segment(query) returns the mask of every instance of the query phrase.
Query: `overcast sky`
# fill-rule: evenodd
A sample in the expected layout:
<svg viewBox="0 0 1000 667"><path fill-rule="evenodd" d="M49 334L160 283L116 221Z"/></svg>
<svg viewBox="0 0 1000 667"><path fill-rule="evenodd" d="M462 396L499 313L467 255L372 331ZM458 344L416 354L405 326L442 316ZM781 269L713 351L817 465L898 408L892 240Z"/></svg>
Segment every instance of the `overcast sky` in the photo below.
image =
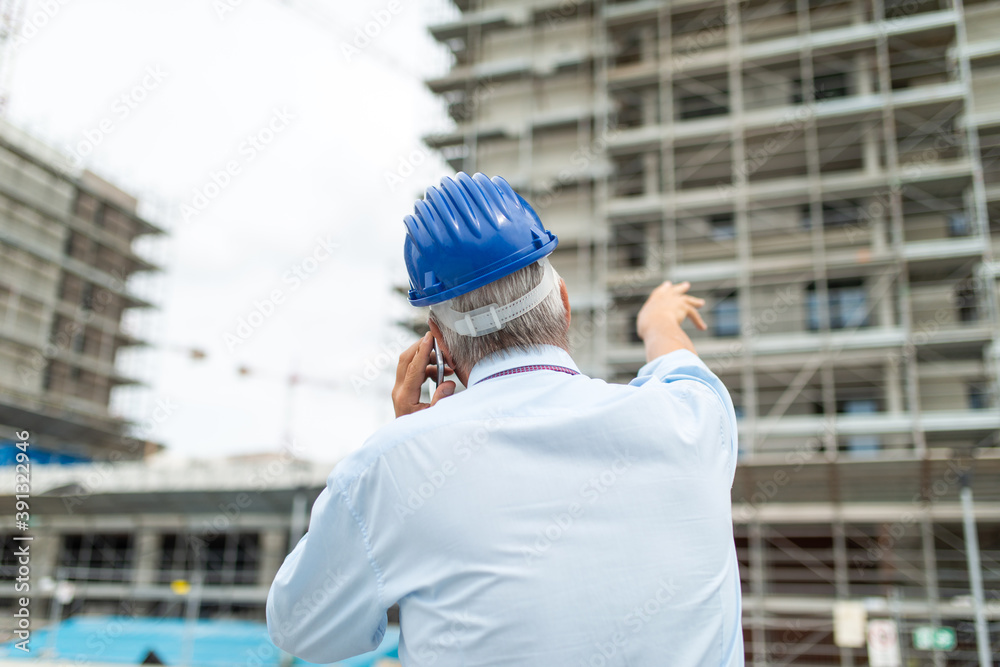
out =
<svg viewBox="0 0 1000 667"><path fill-rule="evenodd" d="M402 219L424 188L448 172L443 162L421 145L420 136L447 126L441 104L426 89L421 80L447 68L447 57L427 34L426 25L447 15L447 0L356 0L350 3L331 0L37 0L29 1L11 77L9 120L40 135L85 166L170 213L157 218L171 233L149 250L167 270L147 286L161 310L141 323L157 348L152 354L128 355L121 362L152 381L144 395L121 395L118 405L132 418L149 424L158 403L170 413L147 434L177 456L210 457L278 450L286 427L286 378L293 369L310 379L296 389L290 426L301 456L331 461L360 446L370 432L393 417L389 398L399 346L414 339L393 324L410 308L392 287L404 284ZM182 352L186 347L203 349L208 359L193 362ZM236 370L244 364L258 373L241 379Z"/></svg>

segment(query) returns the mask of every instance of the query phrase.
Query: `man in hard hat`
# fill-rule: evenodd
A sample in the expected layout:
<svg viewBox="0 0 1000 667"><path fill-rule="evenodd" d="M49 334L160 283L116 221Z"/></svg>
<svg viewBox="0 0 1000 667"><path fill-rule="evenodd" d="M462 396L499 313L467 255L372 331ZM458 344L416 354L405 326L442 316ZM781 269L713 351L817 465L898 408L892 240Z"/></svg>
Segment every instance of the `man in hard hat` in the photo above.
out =
<svg viewBox="0 0 1000 667"><path fill-rule="evenodd" d="M329 663L375 649L384 637L389 607L399 604L401 633L399 652L403 665L731 666L743 664L740 585L730 512L730 492L737 456L736 420L728 391L699 359L680 324L687 318L705 329L697 310L705 302L686 294L687 284L664 283L654 290L636 319L648 362L628 386L583 376L568 353L569 301L566 288L546 258L558 243L531 208L503 179L461 173L430 189L406 219L405 257L411 284L410 303L430 307L430 332L401 355L392 398L398 419L375 433L362 447L337 465L313 507L309 530L282 565L268 596L267 617L271 639L281 648L310 662ZM420 402L420 387L437 370L431 355L434 342L466 390L456 394L454 381L439 385L429 404Z"/></svg>

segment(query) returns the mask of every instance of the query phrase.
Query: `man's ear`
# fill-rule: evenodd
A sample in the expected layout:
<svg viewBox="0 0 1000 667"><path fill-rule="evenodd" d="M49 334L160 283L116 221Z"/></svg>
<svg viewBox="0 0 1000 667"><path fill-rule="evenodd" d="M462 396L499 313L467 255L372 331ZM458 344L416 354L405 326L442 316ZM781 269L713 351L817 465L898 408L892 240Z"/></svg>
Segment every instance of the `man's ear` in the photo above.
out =
<svg viewBox="0 0 1000 667"><path fill-rule="evenodd" d="M571 320L571 310L569 301L568 292L565 281L560 278L560 294L565 309L566 325L567 330L569 329Z"/></svg>

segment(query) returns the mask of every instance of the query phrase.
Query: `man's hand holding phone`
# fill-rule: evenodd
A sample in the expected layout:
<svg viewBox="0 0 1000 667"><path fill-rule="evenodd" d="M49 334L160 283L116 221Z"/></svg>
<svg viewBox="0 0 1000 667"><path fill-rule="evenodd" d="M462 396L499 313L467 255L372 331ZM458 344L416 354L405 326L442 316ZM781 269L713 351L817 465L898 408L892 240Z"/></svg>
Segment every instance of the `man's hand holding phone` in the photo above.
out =
<svg viewBox="0 0 1000 667"><path fill-rule="evenodd" d="M453 374L453 370L445 365L432 335L428 332L425 336L405 350L399 357L395 384L392 394L392 400L397 418L433 406L441 399L453 394L457 386L454 381L443 381L444 376ZM421 386L429 379L434 379L437 386L430 403L420 403Z"/></svg>

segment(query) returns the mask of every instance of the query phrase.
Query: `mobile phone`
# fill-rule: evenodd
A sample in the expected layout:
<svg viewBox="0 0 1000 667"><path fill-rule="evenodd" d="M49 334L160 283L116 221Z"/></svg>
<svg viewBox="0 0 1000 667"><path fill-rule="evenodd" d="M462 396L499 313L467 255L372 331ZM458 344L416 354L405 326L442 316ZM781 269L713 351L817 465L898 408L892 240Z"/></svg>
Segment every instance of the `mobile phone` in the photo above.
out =
<svg viewBox="0 0 1000 667"><path fill-rule="evenodd" d="M433 346L436 362L437 373L435 385L435 389L442 384L444 377L444 364L443 357L438 346L436 338L433 341Z"/></svg>

